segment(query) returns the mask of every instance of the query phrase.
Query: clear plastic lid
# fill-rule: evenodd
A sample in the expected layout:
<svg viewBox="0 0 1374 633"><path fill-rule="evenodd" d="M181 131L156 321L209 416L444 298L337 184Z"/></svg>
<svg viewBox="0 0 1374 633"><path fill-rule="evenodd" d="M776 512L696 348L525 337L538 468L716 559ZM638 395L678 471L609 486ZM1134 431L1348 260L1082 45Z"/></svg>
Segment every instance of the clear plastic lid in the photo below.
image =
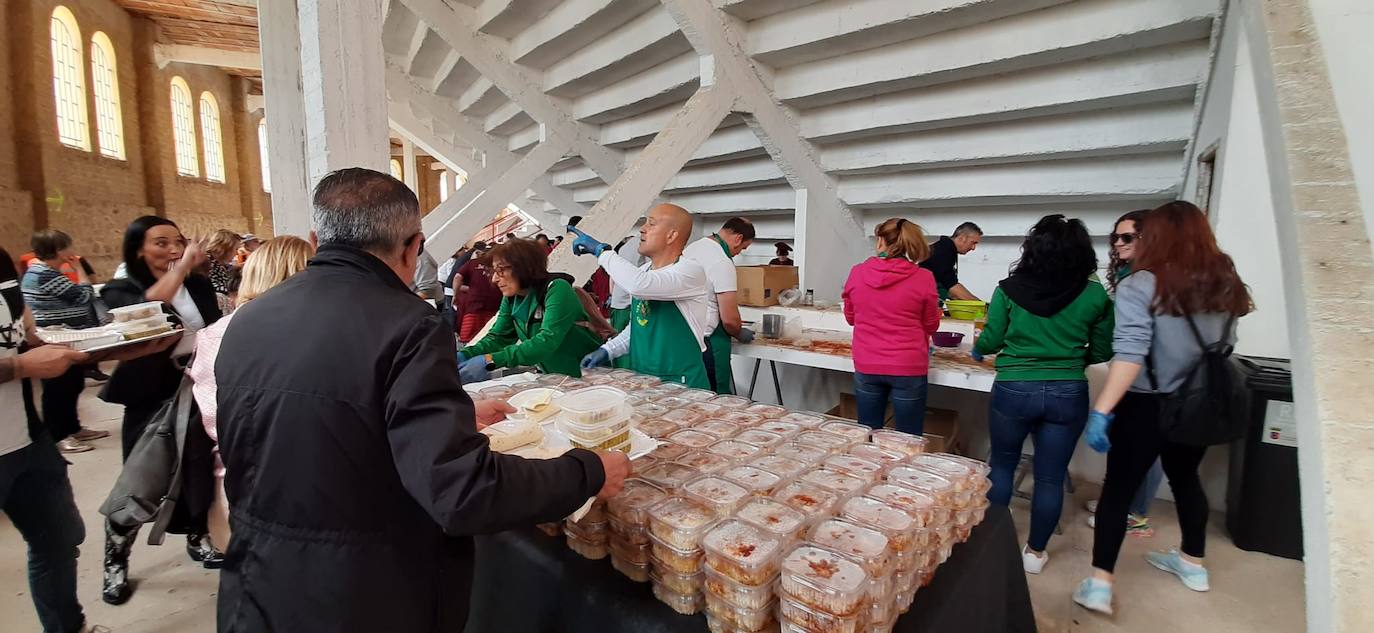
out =
<svg viewBox="0 0 1374 633"><path fill-rule="evenodd" d="M728 409L742 409L751 406L752 402L749 398L733 395L721 395L708 401Z"/></svg>
<svg viewBox="0 0 1374 633"><path fill-rule="evenodd" d="M636 385L640 387L649 387L657 385L663 382L660 378L653 376L637 374L621 379L626 383Z"/></svg>
<svg viewBox="0 0 1374 633"><path fill-rule="evenodd" d="M805 481L794 481L784 485L773 493L773 498L805 514L808 520L831 515L838 500L838 495L833 491Z"/></svg>
<svg viewBox="0 0 1374 633"><path fill-rule="evenodd" d="M742 465L729 468L721 472L720 476L740 485L754 495L767 496L783 481L782 477L773 472L746 465Z"/></svg>
<svg viewBox="0 0 1374 633"><path fill-rule="evenodd" d="M796 536L806 523L808 517L797 510L772 498L755 497L743 505L736 513L736 518L752 524L786 540Z"/></svg>
<svg viewBox="0 0 1374 633"><path fill-rule="evenodd" d="M695 430L711 434L719 439L724 439L733 437L741 431L741 427L734 423L718 419L709 419L699 422L691 427Z"/></svg>
<svg viewBox="0 0 1374 633"><path fill-rule="evenodd" d="M586 382L579 379L569 379L554 387L566 392L576 391L590 386Z"/></svg>
<svg viewBox="0 0 1374 633"><path fill-rule="evenodd" d="M680 409L684 408L693 403L693 402L677 396L669 396L657 399L654 403L671 410Z"/></svg>
<svg viewBox="0 0 1374 633"><path fill-rule="evenodd" d="M858 493L866 487L869 482L854 476L826 468L807 471L802 475L801 480L835 491L841 496L846 496Z"/></svg>
<svg viewBox="0 0 1374 633"><path fill-rule="evenodd" d="M589 376L584 373L582 380L588 384L593 386L602 385L609 385L613 386L619 382L616 379L607 375L593 375Z"/></svg>
<svg viewBox="0 0 1374 633"><path fill-rule="evenodd" d="M808 537L809 541L849 556L859 562L872 578L882 578L890 570L892 555L888 548L888 539L882 532L841 519L829 519L819 523L811 529Z"/></svg>
<svg viewBox="0 0 1374 633"><path fill-rule="evenodd" d="M738 410L728 408L714 417L744 426L753 426L757 425L765 420L762 416Z"/></svg>
<svg viewBox="0 0 1374 633"><path fill-rule="evenodd" d="M780 406L764 404L755 404L744 409L745 412L757 414L769 419L777 419L787 415L788 411L784 408Z"/></svg>
<svg viewBox="0 0 1374 633"><path fill-rule="evenodd" d="M735 519L727 519L717 524L706 533L701 542L707 566L731 579L744 584L759 585L766 583L777 573L784 543L774 535L751 524Z"/></svg>
<svg viewBox="0 0 1374 633"><path fill-rule="evenodd" d="M668 412L667 408L657 404L651 403L643 403L634 407L636 412L650 418L659 417Z"/></svg>
<svg viewBox="0 0 1374 633"><path fill-rule="evenodd" d="M965 464L966 464L982 477L987 477L990 472L990 464L970 457L948 453L934 453L931 455Z"/></svg>
<svg viewBox="0 0 1374 633"><path fill-rule="evenodd" d="M775 473L784 479L795 478L810 467L805 463L775 454L760 456L750 461L749 465Z"/></svg>
<svg viewBox="0 0 1374 633"><path fill-rule="evenodd" d="M819 428L820 430L840 435L849 439L851 444L868 442L872 429L866 425L836 420L823 423Z"/></svg>
<svg viewBox="0 0 1374 633"><path fill-rule="evenodd" d="M608 501L607 510L608 514L630 524L637 525L642 525L646 523L648 518L647 512L649 508L665 499L668 495L662 489L641 478L630 478L625 481L622 491Z"/></svg>
<svg viewBox="0 0 1374 633"><path fill-rule="evenodd" d="M638 429L647 435L654 438L663 438L681 428L678 424L662 419L647 419L638 423Z"/></svg>
<svg viewBox="0 0 1374 633"><path fill-rule="evenodd" d="M852 497L841 506L840 516L859 525L882 531L889 539L889 546L896 551L903 551L912 543L912 535L918 526L917 520L905 511L870 497Z"/></svg>
<svg viewBox="0 0 1374 633"><path fill-rule="evenodd" d="M826 458L821 465L826 468L861 478L868 484L874 483L881 478L884 467L880 464L848 454L838 454Z"/></svg>
<svg viewBox="0 0 1374 633"><path fill-rule="evenodd" d="M162 302L158 301L150 301L122 307L108 309L108 311L114 318L115 322L124 322L153 317L162 313Z"/></svg>
<svg viewBox="0 0 1374 633"><path fill-rule="evenodd" d="M560 374L541 374L535 378L535 381L541 385L548 386L556 386L571 379L568 376Z"/></svg>
<svg viewBox="0 0 1374 633"><path fill-rule="evenodd" d="M683 428L667 436L666 439L692 449L697 449L704 448L718 441L718 438L711 434L703 432L690 428Z"/></svg>
<svg viewBox="0 0 1374 633"><path fill-rule="evenodd" d="M748 490L738 484L717 475L706 475L687 482L681 489L681 495L711 509L719 516L723 517L728 516L743 503L750 494Z"/></svg>
<svg viewBox="0 0 1374 633"><path fill-rule="evenodd" d="M651 533L667 545L680 550L689 550L698 546L701 535L718 520L717 514L709 508L684 497L669 497L648 510Z"/></svg>
<svg viewBox="0 0 1374 633"><path fill-rule="evenodd" d="M781 596L779 600L779 633L885 633L889 630L881 627L873 628L867 624L868 611L862 609L847 615L836 615L787 596Z"/></svg>
<svg viewBox="0 0 1374 633"><path fill-rule="evenodd" d="M882 448L899 452L910 456L925 452L928 442L925 437L910 434L890 429L878 429L871 433L873 443Z"/></svg>
<svg viewBox="0 0 1374 633"><path fill-rule="evenodd" d="M667 394L676 394L687 390L688 388L684 385L680 383L665 382L658 384L657 388Z"/></svg>
<svg viewBox="0 0 1374 633"><path fill-rule="evenodd" d="M927 469L909 466L897 466L890 469L887 475L888 481L918 491L926 492L936 498L940 503L945 504L952 502L954 496L958 491L953 481L942 475Z"/></svg>
<svg viewBox="0 0 1374 633"><path fill-rule="evenodd" d="M861 444L851 447L846 453L881 465L886 467L901 463L907 456L900 452L884 449L876 445L877 444Z"/></svg>
<svg viewBox="0 0 1374 633"><path fill-rule="evenodd" d="M666 491L671 492L678 490L683 485L700 474L693 468L672 462L662 462L640 473L640 477L646 481Z"/></svg>
<svg viewBox="0 0 1374 633"><path fill-rule="evenodd" d="M781 568L780 587L792 600L786 602L799 602L831 614L852 614L858 611L868 594L869 577L860 564L840 553L814 545L804 544L796 548L784 558Z"/></svg>
<svg viewBox="0 0 1374 633"><path fill-rule="evenodd" d="M494 385L478 390L478 395L483 399L497 399L504 400L514 395L514 391L509 386L501 385Z"/></svg>
<svg viewBox="0 0 1374 633"><path fill-rule="evenodd" d="M692 402L704 402L712 400L716 398L717 394L706 390L689 388L679 393L679 397Z"/></svg>
<svg viewBox="0 0 1374 633"><path fill-rule="evenodd" d="M774 450L775 455L799 461L808 466L818 465L824 458L830 454L829 450L811 445L792 441L780 444Z"/></svg>
<svg viewBox="0 0 1374 633"><path fill-rule="evenodd" d="M627 395L624 391L609 386L593 386L569 392L557 400L564 420L578 424L588 425L595 424L623 415L624 401Z"/></svg>
<svg viewBox="0 0 1374 633"><path fill-rule="evenodd" d="M615 415L605 417L594 423L580 423L570 418L564 410L555 420L557 428L570 438L584 442L597 442L604 441L613 436L628 432L634 423L633 410L623 404L618 407Z"/></svg>
<svg viewBox="0 0 1374 633"><path fill-rule="evenodd" d="M701 413L707 416L716 416L726 411L725 407L708 402L702 401L692 403L686 407L687 410Z"/></svg>
<svg viewBox="0 0 1374 633"><path fill-rule="evenodd" d="M845 450L854 443L849 438L827 432L817 430L803 432L794 437L795 441L824 449L829 453L835 453Z"/></svg>
<svg viewBox="0 0 1374 633"><path fill-rule="evenodd" d="M865 496L872 498L907 512L923 526L927 524L929 519L937 509L939 503L937 498L926 493L894 484L876 484L865 491Z"/></svg>
<svg viewBox="0 0 1374 633"><path fill-rule="evenodd" d="M705 599L705 613L708 629L711 633L754 633L777 630L772 601L757 609L735 604L707 590L703 595ZM719 574L713 577L720 578Z"/></svg>
<svg viewBox="0 0 1374 633"><path fill-rule="evenodd" d="M691 426L703 420L705 416L701 413L678 408L680 409L671 409L659 416L660 419L669 421L684 427Z"/></svg>
<svg viewBox="0 0 1374 633"><path fill-rule="evenodd" d="M760 447L734 439L724 439L716 442L707 447L707 450L726 457L735 461L747 459L762 452Z"/></svg>
<svg viewBox="0 0 1374 633"><path fill-rule="evenodd" d="M966 491L974 488L981 477L970 465L959 461L948 459L939 455L926 453L914 456L908 461L909 465L931 471L941 475L950 480L959 491Z"/></svg>
<svg viewBox="0 0 1374 633"><path fill-rule="evenodd" d="M828 420L824 417L818 414L799 412L791 412L779 418L779 421L795 424L805 429L815 429Z"/></svg>
<svg viewBox="0 0 1374 633"><path fill-rule="evenodd" d="M790 438L800 433L803 429L798 424L776 420L767 420L754 427L759 430L775 433L785 438Z"/></svg>
<svg viewBox="0 0 1374 633"><path fill-rule="evenodd" d="M662 441L648 456L665 461L671 461L677 459L691 450L690 448L670 441Z"/></svg>
<svg viewBox="0 0 1374 633"><path fill-rule="evenodd" d="M766 450L771 449L784 441L784 439L781 435L758 429L748 429L742 431L735 436L737 440L758 446Z"/></svg>
<svg viewBox="0 0 1374 633"><path fill-rule="evenodd" d="M691 467L704 474L716 473L731 466L732 460L717 454L702 450L690 452L678 459L676 463Z"/></svg>

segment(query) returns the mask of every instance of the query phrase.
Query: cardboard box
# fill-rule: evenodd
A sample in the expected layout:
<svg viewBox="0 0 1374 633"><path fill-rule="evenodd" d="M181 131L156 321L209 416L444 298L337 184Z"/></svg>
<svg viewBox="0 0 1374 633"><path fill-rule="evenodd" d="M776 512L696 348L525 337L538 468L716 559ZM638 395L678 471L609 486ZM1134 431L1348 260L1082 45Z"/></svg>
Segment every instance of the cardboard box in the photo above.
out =
<svg viewBox="0 0 1374 633"><path fill-rule="evenodd" d="M924 434L929 443L927 448L928 452L945 452L961 454L958 413L948 409L927 408L924 424ZM857 420L857 405L853 394L841 392L838 404L826 413L831 416ZM894 415L890 404L884 419L886 428L895 428Z"/></svg>
<svg viewBox="0 0 1374 633"><path fill-rule="evenodd" d="M737 279L738 283L737 300L740 305L759 307L778 305L778 296L783 290L799 287L799 272L795 266L745 266L737 268Z"/></svg>

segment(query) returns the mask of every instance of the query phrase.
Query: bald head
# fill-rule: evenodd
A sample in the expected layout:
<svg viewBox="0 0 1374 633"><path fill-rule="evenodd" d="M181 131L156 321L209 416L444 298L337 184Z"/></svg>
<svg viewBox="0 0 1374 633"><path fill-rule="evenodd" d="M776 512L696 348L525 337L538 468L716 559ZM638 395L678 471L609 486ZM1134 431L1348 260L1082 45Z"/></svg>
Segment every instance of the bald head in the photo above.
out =
<svg viewBox="0 0 1374 633"><path fill-rule="evenodd" d="M651 208L640 231L641 242L639 248L640 254L655 260L666 259L675 260L681 253L691 236L693 221L689 212L680 206L669 204L661 204Z"/></svg>

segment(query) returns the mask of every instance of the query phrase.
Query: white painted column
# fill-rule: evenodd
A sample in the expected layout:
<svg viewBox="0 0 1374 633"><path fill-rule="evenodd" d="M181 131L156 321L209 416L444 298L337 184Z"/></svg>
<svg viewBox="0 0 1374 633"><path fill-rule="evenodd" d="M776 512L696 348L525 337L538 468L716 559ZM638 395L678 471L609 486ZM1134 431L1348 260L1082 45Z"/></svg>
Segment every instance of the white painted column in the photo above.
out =
<svg viewBox="0 0 1374 633"><path fill-rule="evenodd" d="M302 84L306 116L307 174L311 187L329 172L346 167L364 167L387 173L389 158L389 134L382 35L383 19L380 0L298 0Z"/></svg>
<svg viewBox="0 0 1374 633"><path fill-rule="evenodd" d="M402 138L403 164L403 179L406 185L414 192L418 193L418 178L415 148L415 144L408 139Z"/></svg>
<svg viewBox="0 0 1374 633"><path fill-rule="evenodd" d="M309 186L306 179L305 122L304 104L301 82L300 35L295 0L262 0L259 4L259 30L263 73L274 234L307 236L311 230Z"/></svg>

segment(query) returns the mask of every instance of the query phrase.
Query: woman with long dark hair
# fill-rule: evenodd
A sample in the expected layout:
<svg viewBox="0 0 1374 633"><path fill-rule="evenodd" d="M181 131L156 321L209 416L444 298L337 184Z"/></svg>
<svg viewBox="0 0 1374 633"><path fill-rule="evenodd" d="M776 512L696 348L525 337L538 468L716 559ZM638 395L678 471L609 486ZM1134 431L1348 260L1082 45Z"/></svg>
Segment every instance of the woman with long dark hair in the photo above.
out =
<svg viewBox="0 0 1374 633"><path fill-rule="evenodd" d="M116 308L151 301L162 301L185 331L174 350L119 363L101 393L102 400L125 406L121 430L123 453L125 460L152 418L180 386L186 361L195 346L195 333L218 320L221 316L212 282L196 272L205 262L206 255L197 243L188 243L174 222L154 215L136 218L126 230L123 241L123 261L128 277L111 281L101 290L102 297L109 307ZM210 568L218 567L224 558L205 537L206 516L213 494L213 459L209 440L198 426L193 424L187 439L185 459L206 464L201 468L186 469L192 478L183 481L183 494L178 504L178 512L169 530L187 533L187 555ZM102 598L109 604L123 604L133 592L127 578L129 554L139 529L116 525L107 521L104 576Z"/></svg>
<svg viewBox="0 0 1374 633"><path fill-rule="evenodd" d="M990 502L1007 506L1013 493L1013 479L1027 435L1034 443L1034 489L1029 536L1022 553L1024 571L1037 575L1049 559L1045 549L1062 513L1064 476L1088 417L1089 393L1085 367L1110 359L1112 330L1111 300L1102 285L1091 279L1097 269L1097 255L1083 222L1056 214L1044 217L1029 231L1009 277L1000 282L990 304L986 324L972 351L976 361L986 354L996 354L997 375L991 397L989 417L991 482Z"/></svg>
<svg viewBox="0 0 1374 633"><path fill-rule="evenodd" d="M1074 591L1074 601L1086 608L1111 614L1114 570L1126 529L1126 515L1133 496L1156 458L1160 459L1174 495L1182 537L1180 550L1147 553L1147 563L1178 577L1189 590L1208 591L1209 577L1203 563L1209 506L1197 471L1207 449L1173 442L1164 435L1159 420L1161 396L1178 390L1203 353L1196 340L1234 342L1234 321L1254 309L1251 298L1230 257L1221 251L1205 215L1194 204L1178 201L1159 206L1146 216L1131 276L1118 285L1115 311L1114 354L1106 382L1091 412L1085 436L1092 449L1108 453L1106 478L1097 513L1093 553L1093 573Z"/></svg>

